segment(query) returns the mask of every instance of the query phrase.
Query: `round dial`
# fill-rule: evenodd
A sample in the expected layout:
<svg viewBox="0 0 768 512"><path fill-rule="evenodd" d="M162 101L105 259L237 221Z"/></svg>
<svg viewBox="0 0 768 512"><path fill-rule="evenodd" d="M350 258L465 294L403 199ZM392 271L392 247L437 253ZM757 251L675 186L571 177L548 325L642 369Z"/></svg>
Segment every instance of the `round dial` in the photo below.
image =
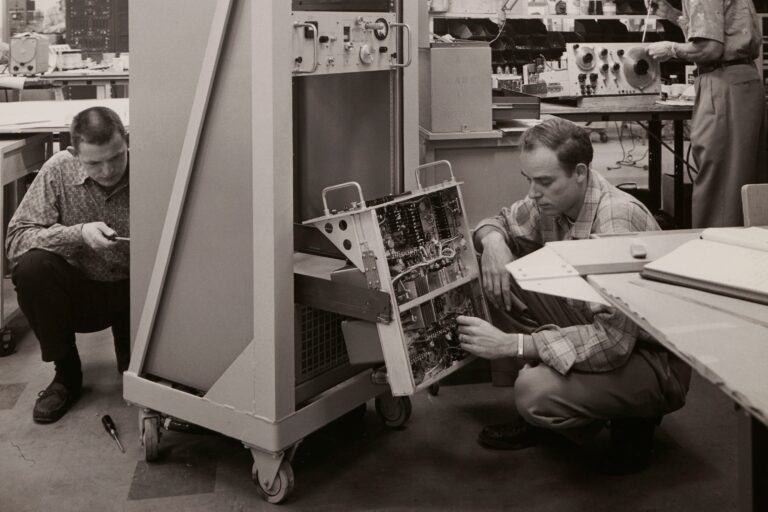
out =
<svg viewBox="0 0 768 512"><path fill-rule="evenodd" d="M373 33L377 40L382 41L388 37L389 33L389 25L386 19L380 18L375 21L379 24L380 28L374 29Z"/></svg>
<svg viewBox="0 0 768 512"><path fill-rule="evenodd" d="M595 55L593 49L590 47L584 46L580 46L577 48L575 48L576 59L576 63L580 70L589 71L595 67L596 63Z"/></svg>

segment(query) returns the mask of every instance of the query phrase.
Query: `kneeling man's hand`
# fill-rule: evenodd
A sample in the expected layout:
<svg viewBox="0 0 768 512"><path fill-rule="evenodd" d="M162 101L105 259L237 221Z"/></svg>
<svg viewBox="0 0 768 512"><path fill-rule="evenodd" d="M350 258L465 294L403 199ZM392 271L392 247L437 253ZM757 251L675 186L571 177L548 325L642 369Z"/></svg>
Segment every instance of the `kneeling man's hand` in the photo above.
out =
<svg viewBox="0 0 768 512"><path fill-rule="evenodd" d="M496 359L516 355L516 345L514 341L517 335L505 333L484 320L479 318L466 316L457 316L460 345L462 349L473 354L486 359Z"/></svg>
<svg viewBox="0 0 768 512"><path fill-rule="evenodd" d="M118 243L115 241L110 239L109 237L114 237L117 233L111 228L103 222L83 223L81 232L82 232L83 241L90 247L95 250L102 250L114 247Z"/></svg>

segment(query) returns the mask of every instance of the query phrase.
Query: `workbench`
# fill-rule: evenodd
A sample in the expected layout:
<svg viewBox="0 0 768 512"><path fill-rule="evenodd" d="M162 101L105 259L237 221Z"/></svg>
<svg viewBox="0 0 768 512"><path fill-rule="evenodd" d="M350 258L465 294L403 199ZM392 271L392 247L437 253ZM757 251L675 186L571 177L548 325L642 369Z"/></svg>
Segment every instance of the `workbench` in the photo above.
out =
<svg viewBox="0 0 768 512"><path fill-rule="evenodd" d="M129 71L97 70L78 69L80 70L57 71L35 76L24 78L24 89L53 89L55 101L65 100L64 88L71 86L94 86L96 90L96 99L104 99L116 97L115 87L124 87L123 97L128 97ZM14 89L17 87L4 87L0 84L0 89ZM4 74L0 77L14 78L10 75Z"/></svg>
<svg viewBox="0 0 768 512"><path fill-rule="evenodd" d="M680 228L691 227L684 224L685 199L684 192L684 136L683 121L692 118L693 106L676 106L657 103L658 96L655 95L583 98L577 106L563 103L541 103L541 116L550 115L578 122L623 121L648 121L649 144L648 183L649 194L645 204L653 214L661 207L662 155L662 139L661 135L662 121L672 120L674 128L674 142L673 147L676 157L674 163L674 210L672 215L675 227Z"/></svg>
<svg viewBox="0 0 768 512"><path fill-rule="evenodd" d="M48 73L40 77L40 80L47 82L53 87L56 100L64 100L64 92L63 88L69 86L96 86L96 99L115 98L115 86L122 86L126 88L124 96L127 97L127 87L129 83L129 71L114 71L110 70L100 71L74 70L72 71L60 71Z"/></svg>
<svg viewBox="0 0 768 512"><path fill-rule="evenodd" d="M524 197L528 190L528 184L520 174L519 147L521 133L535 120L520 120L503 124L497 129L481 132L436 133L421 127L421 162L427 162L445 159L452 163L457 179L464 182L463 190L470 223L475 223L483 218L497 214L500 208ZM692 106L657 105L658 97L649 95L595 98L584 98L579 105L541 103L541 117L554 116L561 117L577 122L621 121L647 121L649 133L649 163L648 192L643 201L654 214L661 206L662 157L661 130L663 120L674 121L674 151L677 156L674 163L674 223L676 227L686 227L684 219L684 158L683 121L692 117ZM406 190L410 186L406 175Z"/></svg>

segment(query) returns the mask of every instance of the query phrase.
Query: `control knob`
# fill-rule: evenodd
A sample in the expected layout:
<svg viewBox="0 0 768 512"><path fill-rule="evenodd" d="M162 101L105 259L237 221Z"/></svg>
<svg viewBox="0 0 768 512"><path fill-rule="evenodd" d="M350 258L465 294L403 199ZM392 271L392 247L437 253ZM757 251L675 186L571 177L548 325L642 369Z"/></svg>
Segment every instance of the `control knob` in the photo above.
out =
<svg viewBox="0 0 768 512"><path fill-rule="evenodd" d="M368 65L372 64L374 60L374 56L373 51L370 45L366 44L361 46L359 54L360 61L365 64Z"/></svg>

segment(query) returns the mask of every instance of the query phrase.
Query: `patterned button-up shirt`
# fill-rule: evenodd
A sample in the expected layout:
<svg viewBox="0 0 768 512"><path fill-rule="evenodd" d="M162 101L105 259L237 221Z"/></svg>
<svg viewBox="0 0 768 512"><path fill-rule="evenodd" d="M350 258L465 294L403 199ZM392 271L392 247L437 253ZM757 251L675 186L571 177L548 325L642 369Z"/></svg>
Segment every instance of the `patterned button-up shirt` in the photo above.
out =
<svg viewBox="0 0 768 512"><path fill-rule="evenodd" d="M714 40L724 44L723 54L720 60L727 61L745 58L754 59L758 57L762 42L760 32L759 20L752 0L684 0L682 4L683 14L679 21L685 33L688 40L699 38Z"/></svg>
<svg viewBox="0 0 768 512"><path fill-rule="evenodd" d="M60 151L45 163L9 223L5 249L11 265L15 265L21 255L32 249L43 249L60 255L91 279L101 281L115 281L129 278L129 243L118 242L115 247L97 252L84 243L81 231L83 223L102 221L117 232L118 236L129 237L129 202L128 169L116 187L108 191L91 179L81 166L80 161L67 151Z"/></svg>
<svg viewBox="0 0 768 512"><path fill-rule="evenodd" d="M556 217L544 215L533 199L527 197L502 210L500 215L480 221L475 233L484 227L491 227L502 233L515 256L519 257L538 249L546 242L589 238L591 234L621 233L660 230L659 226L645 206L631 196L611 185L596 172L590 171L584 202L576 220L572 224L564 214ZM548 325L531 334L542 361L560 373L566 375L571 369L587 372L602 372L621 367L632 353L639 333L638 327L620 311L600 304L566 299L567 305L573 308L575 315L591 322L567 327ZM476 237L475 244L482 251L480 241Z"/></svg>

